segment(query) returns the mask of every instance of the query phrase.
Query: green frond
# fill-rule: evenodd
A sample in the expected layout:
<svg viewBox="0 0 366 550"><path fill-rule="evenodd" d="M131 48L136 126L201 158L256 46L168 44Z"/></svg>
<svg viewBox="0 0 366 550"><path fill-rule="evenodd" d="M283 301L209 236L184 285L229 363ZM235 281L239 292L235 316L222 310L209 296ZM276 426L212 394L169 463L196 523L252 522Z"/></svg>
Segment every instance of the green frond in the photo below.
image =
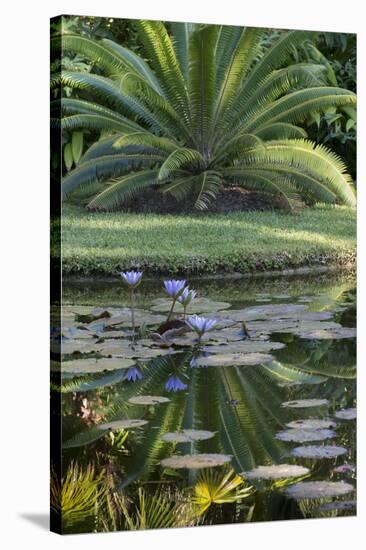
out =
<svg viewBox="0 0 366 550"><path fill-rule="evenodd" d="M217 172L212 171L208 170L196 177L196 181L194 186L197 190L197 196L195 199L195 208L199 210L203 210L207 209L209 205L216 197L216 196L222 188L222 180L221 175Z"/></svg>
<svg viewBox="0 0 366 550"><path fill-rule="evenodd" d="M120 57L122 62L128 66L128 71L134 70L136 74L144 78L147 82L155 91L163 96L163 92L157 78L147 63L142 59L143 58L127 48L123 47L111 40L107 39L103 39L102 42L105 48Z"/></svg>
<svg viewBox="0 0 366 550"><path fill-rule="evenodd" d="M291 56L293 53L293 49L301 45L306 40L308 40L315 36L315 32L296 30L283 34L263 56L256 64L244 84L242 90L242 94L250 94L257 89L258 85L274 70L282 67L291 60Z"/></svg>
<svg viewBox="0 0 366 550"><path fill-rule="evenodd" d="M162 164L160 168L158 177L159 181L163 181L169 179L173 173L186 167L192 171L200 171L204 163L204 160L201 154L196 149L180 148L172 152Z"/></svg>
<svg viewBox="0 0 366 550"><path fill-rule="evenodd" d="M244 188L259 191L263 191L272 195L278 198L282 198L287 209L291 211L299 197L295 187L289 184L289 180L283 177L281 178L277 172L269 172L254 169L250 170L242 170L238 168L230 170L224 171L224 175L234 180L236 184L242 185Z"/></svg>
<svg viewBox="0 0 366 550"><path fill-rule="evenodd" d="M102 499L105 493L106 487L103 483L104 476L101 474L97 475L94 467L91 463L84 469L75 462L72 462L69 466L65 477L60 481L53 469L51 473L51 510L60 516L60 520L66 528L86 519L92 516L98 499Z"/></svg>
<svg viewBox="0 0 366 550"><path fill-rule="evenodd" d="M355 195L352 186L352 180L348 173L345 165L341 159L322 145L315 145L312 141L299 139L293 140L267 142L265 148L259 148L242 154L241 161L241 166L278 170L284 168L293 168L309 176L318 181L320 185L323 185L336 195L338 200L342 203L351 206L355 206Z"/></svg>
<svg viewBox="0 0 366 550"><path fill-rule="evenodd" d="M342 107L347 105L354 106L356 102L356 97L354 93L344 89L332 87L316 87L297 91L289 94L274 102L261 113L253 117L243 126L243 130L250 132L256 129L260 129L263 125L272 124L276 122L283 122L295 124L304 120L311 113L315 111L319 112L323 112L330 107Z"/></svg>
<svg viewBox="0 0 366 550"><path fill-rule="evenodd" d="M90 201L87 207L91 210L114 210L121 206L125 202L135 196L143 190L157 184L157 170L147 170L127 175L115 181L111 181L109 186L96 197Z"/></svg>
<svg viewBox="0 0 366 550"><path fill-rule="evenodd" d="M134 144L127 145L127 143L121 148L115 147L115 144L121 134L116 133L111 136L101 139L93 144L84 154L80 162L84 162L101 157L111 155L117 155L122 153L131 154L150 154L161 153L161 150L157 151L157 147L149 146L148 142L139 144Z"/></svg>
<svg viewBox="0 0 366 550"><path fill-rule="evenodd" d="M120 137L114 142L113 147L117 150L123 150L127 147L134 146L140 146L145 147L149 150L157 151L161 152L170 153L176 150L178 144L165 137L158 137L153 134L145 132L132 132L134 133L123 135L125 136Z"/></svg>
<svg viewBox="0 0 366 550"><path fill-rule="evenodd" d="M83 100L67 98L61 98L63 99L51 101L51 113L53 109L56 113L61 109L62 113L66 115L96 115L107 119L111 119L125 128L126 132L128 128L132 131L144 132L144 129L129 118L125 117L117 112L102 105Z"/></svg>
<svg viewBox="0 0 366 550"><path fill-rule="evenodd" d="M122 91L124 96L128 98L130 104L137 106L137 111L151 127L152 129L170 136L174 140L178 140L184 137L188 142L191 137L186 126L177 113L171 106L169 102L160 95L142 78L132 73L126 73L119 81L120 90Z"/></svg>
<svg viewBox="0 0 366 550"><path fill-rule="evenodd" d="M189 122L188 109L188 101L184 79L174 48L172 41L163 23L158 21L137 20L136 24L140 39L145 49L146 54L164 92L165 97L169 100L172 106L185 123Z"/></svg>
<svg viewBox="0 0 366 550"><path fill-rule="evenodd" d="M172 38L174 47L180 66L183 76L186 81L188 77L189 57L189 47L191 36L195 29L196 25L192 23L173 22L171 24Z"/></svg>
<svg viewBox="0 0 366 550"><path fill-rule="evenodd" d="M236 136L230 140L223 146L215 157L214 161L212 164L213 166L220 165L223 161L227 162L232 161L240 157L241 153L246 150L256 146L263 147L264 144L261 138L254 134L243 134Z"/></svg>
<svg viewBox="0 0 366 550"><path fill-rule="evenodd" d="M71 172L63 179L62 186L62 192L63 196L67 196L76 189L82 186L86 186L97 181L103 181L112 179L117 177L129 170L140 168L142 166L151 166L158 162L164 160L164 156L149 154L116 154L97 158L82 162Z"/></svg>
<svg viewBox="0 0 366 550"><path fill-rule="evenodd" d="M129 121L126 123L117 117L107 116L103 116L100 114L80 114L61 118L61 128L64 130L70 130L70 131L78 129L93 130L99 131L104 130L111 132L118 132L122 133L130 131L133 129ZM60 124L60 119L51 119L51 127L55 127L59 128Z"/></svg>
<svg viewBox="0 0 366 550"><path fill-rule="evenodd" d="M188 92L191 116L191 122L196 144L202 154L207 154L208 141L211 128L213 108L215 97L215 66L214 49L217 38L218 27L214 25L208 25L197 29L191 36L189 52Z"/></svg>
<svg viewBox="0 0 366 550"><path fill-rule="evenodd" d="M242 477L236 474L234 470L230 470L223 474L219 471L211 469L201 471L193 488L193 495L191 499L194 504L197 508L197 513L200 515L204 514L212 505L218 504L220 505L240 501L251 496L255 491L254 487L247 485Z"/></svg>
<svg viewBox="0 0 366 550"><path fill-rule="evenodd" d="M225 111L231 107L235 99L241 92L241 85L247 74L254 60L258 53L260 40L263 30L249 27L245 27L242 31L239 39L228 64L221 83L218 83L219 89L214 114L214 123L215 127L222 125L221 117L224 117Z"/></svg>
<svg viewBox="0 0 366 550"><path fill-rule="evenodd" d="M287 123L272 123L274 124L269 124L263 127L259 130L253 133L260 138L266 141L279 139L280 140L288 139L307 138L307 132L303 128Z"/></svg>
<svg viewBox="0 0 366 550"><path fill-rule="evenodd" d="M67 86L82 92L88 93L92 97L96 99L100 102L109 107L115 109L121 114L125 114L130 112L130 106L126 97L122 94L120 92L111 79L94 74L68 71L62 71L61 78L61 82L62 86Z"/></svg>
<svg viewBox="0 0 366 550"><path fill-rule="evenodd" d="M218 32L215 48L215 55L217 67L216 72L216 81L217 79L216 89L220 89L228 66L242 34L242 27L237 26L221 25Z"/></svg>
<svg viewBox="0 0 366 550"><path fill-rule="evenodd" d="M291 209L293 203L298 202L299 194L310 202L336 203L337 199L337 195L318 179L307 174L302 170L283 165L274 166L270 166L263 164L258 164L253 169L249 168L234 168L225 170L225 175L233 179L236 183L240 184L249 189L256 189L260 190L262 184L262 190L282 197Z"/></svg>
<svg viewBox="0 0 366 550"><path fill-rule="evenodd" d="M51 52L70 52L82 54L108 74L114 74L127 68L126 63L122 61L121 57L109 49L102 43L82 36L71 34L63 34L62 36L53 38L51 40Z"/></svg>

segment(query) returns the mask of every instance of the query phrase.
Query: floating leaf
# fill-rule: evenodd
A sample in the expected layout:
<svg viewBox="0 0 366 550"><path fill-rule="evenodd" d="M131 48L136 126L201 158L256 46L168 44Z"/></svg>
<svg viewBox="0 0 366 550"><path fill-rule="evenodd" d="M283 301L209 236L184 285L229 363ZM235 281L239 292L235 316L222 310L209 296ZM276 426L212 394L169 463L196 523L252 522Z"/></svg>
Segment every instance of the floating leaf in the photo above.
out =
<svg viewBox="0 0 366 550"><path fill-rule="evenodd" d="M251 353L243 354L228 353L224 354L217 354L198 358L196 362L197 366L236 366L257 365L272 361L273 357L269 354Z"/></svg>
<svg viewBox="0 0 366 550"><path fill-rule="evenodd" d="M355 328L344 327L336 328L332 329L326 329L319 328L319 330L315 330L305 331L300 330L296 333L300 338L305 339L328 340L335 340L352 338L356 338L357 333Z"/></svg>
<svg viewBox="0 0 366 550"><path fill-rule="evenodd" d="M100 424L96 427L100 430L109 430L107 429L113 430L130 429L139 428L147 424L148 421L140 419L127 419L123 420L118 420L103 424Z"/></svg>
<svg viewBox="0 0 366 550"><path fill-rule="evenodd" d="M122 340L108 340L98 345L98 350L101 354L116 357L140 359L147 359L170 353L169 350L158 347L150 347L144 346L139 343L134 344L130 341Z"/></svg>
<svg viewBox="0 0 366 550"><path fill-rule="evenodd" d="M187 313L189 314L212 313L229 308L232 304L225 302L215 301L208 298L197 298L191 302L187 308ZM172 305L172 301L164 298L160 298L153 301L151 309L152 311L163 312L169 312ZM184 314L184 309L180 302L177 301L174 308L174 312L178 314Z"/></svg>
<svg viewBox="0 0 366 550"><path fill-rule="evenodd" d="M335 417L342 420L353 420L357 418L357 409L355 408L350 408L348 409L343 409L335 412Z"/></svg>
<svg viewBox="0 0 366 550"><path fill-rule="evenodd" d="M170 402L169 398L162 396L145 395L141 395L139 396L132 397L127 401L130 403L136 405L153 405Z"/></svg>
<svg viewBox="0 0 366 550"><path fill-rule="evenodd" d="M311 471L308 468L298 465L280 464L278 465L259 466L248 472L245 472L244 475L249 479L262 479L266 480L279 479L294 478L302 476L307 474Z"/></svg>
<svg viewBox="0 0 366 550"><path fill-rule="evenodd" d="M330 497L345 495L354 491L354 487L351 485L342 481L338 482L322 481L303 481L290 486L285 491L288 497L298 499L308 499Z"/></svg>
<svg viewBox="0 0 366 550"><path fill-rule="evenodd" d="M184 429L178 432L171 432L167 433L162 436L162 440L169 442L173 442L182 443L196 441L206 440L215 436L215 432L203 430Z"/></svg>
<svg viewBox="0 0 366 550"><path fill-rule="evenodd" d="M280 342L253 340L249 339L249 340L235 342L229 343L224 343L221 345L208 345L208 342L206 350L211 353L216 353L220 354L225 352L225 354L230 353L241 353L245 354L250 353L259 353L271 351L281 349L287 346Z"/></svg>
<svg viewBox="0 0 366 550"><path fill-rule="evenodd" d="M101 358L99 359L91 358L81 359L62 362L62 373L70 373L81 374L94 373L106 371L110 371L128 368L134 365L135 361L123 358Z"/></svg>
<svg viewBox="0 0 366 550"><path fill-rule="evenodd" d="M306 311L307 307L308 306L296 304L273 304L267 305L249 307L241 310L233 310L229 312L225 312L233 319L240 321L248 321L272 318L276 317L277 319L286 318L295 318L297 319L300 313Z"/></svg>
<svg viewBox="0 0 366 550"><path fill-rule="evenodd" d="M337 423L330 419L303 419L305 420L299 419L301 420L295 420L285 425L289 428L313 429L318 430L318 429L335 428Z"/></svg>
<svg viewBox="0 0 366 550"><path fill-rule="evenodd" d="M326 399L305 399L301 400L295 400L281 403L281 407L286 408L305 408L316 407L325 406L329 404L329 401Z"/></svg>
<svg viewBox="0 0 366 550"><path fill-rule="evenodd" d="M71 354L76 352L83 353L88 353L96 351L96 341L94 340L90 341L89 339L85 340L64 340L59 344L51 345L51 351L55 353L60 352L63 354Z"/></svg>
<svg viewBox="0 0 366 550"><path fill-rule="evenodd" d="M163 467L178 469L183 468L191 469L206 468L223 465L231 461L232 456L223 454L194 454L192 455L181 455L173 456L167 459L163 459L160 463Z"/></svg>
<svg viewBox="0 0 366 550"><path fill-rule="evenodd" d="M350 473L354 473L356 469L355 465L351 464L343 464L333 469L333 472L336 473L345 474Z"/></svg>
<svg viewBox="0 0 366 550"><path fill-rule="evenodd" d="M335 437L336 433L332 430L326 429L312 429L293 428L278 432L275 437L281 441L296 442L321 441L325 439L329 439Z"/></svg>
<svg viewBox="0 0 366 550"><path fill-rule="evenodd" d="M321 445L317 446L305 446L294 448L291 453L293 456L303 458L320 459L324 458L331 459L342 455L347 453L347 449L343 447L328 445Z"/></svg>
<svg viewBox="0 0 366 550"><path fill-rule="evenodd" d="M349 500L347 501L335 501L322 504L316 508L316 512L339 511L351 510L355 509L357 505L357 501L355 500Z"/></svg>

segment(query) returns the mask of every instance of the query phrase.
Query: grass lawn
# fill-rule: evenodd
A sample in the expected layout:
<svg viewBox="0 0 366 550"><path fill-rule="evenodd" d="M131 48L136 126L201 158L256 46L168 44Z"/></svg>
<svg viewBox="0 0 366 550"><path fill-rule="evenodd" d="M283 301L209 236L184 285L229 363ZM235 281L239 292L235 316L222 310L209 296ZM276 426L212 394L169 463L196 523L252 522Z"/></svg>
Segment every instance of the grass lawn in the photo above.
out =
<svg viewBox="0 0 366 550"><path fill-rule="evenodd" d="M297 214L273 212L246 212L226 214L168 215L121 213L89 213L80 208L67 205L64 209L62 225L63 274L99 275L116 275L118 271L131 268L140 268L149 273L214 273L218 271L231 271L246 272L283 269L331 263L344 266L355 262L356 238L356 212L353 208L325 206L307 209Z"/></svg>

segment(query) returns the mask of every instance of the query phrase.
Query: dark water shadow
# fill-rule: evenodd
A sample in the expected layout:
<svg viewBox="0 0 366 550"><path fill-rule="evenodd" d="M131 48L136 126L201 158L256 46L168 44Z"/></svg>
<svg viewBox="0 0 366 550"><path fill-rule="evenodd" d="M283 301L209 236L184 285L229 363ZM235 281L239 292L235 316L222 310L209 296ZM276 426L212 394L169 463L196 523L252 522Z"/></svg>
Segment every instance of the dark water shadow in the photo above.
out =
<svg viewBox="0 0 366 550"><path fill-rule="evenodd" d="M49 514L37 514L27 513L23 513L19 515L20 518L31 523L35 525L43 530L45 530L49 531L50 525L50 518Z"/></svg>

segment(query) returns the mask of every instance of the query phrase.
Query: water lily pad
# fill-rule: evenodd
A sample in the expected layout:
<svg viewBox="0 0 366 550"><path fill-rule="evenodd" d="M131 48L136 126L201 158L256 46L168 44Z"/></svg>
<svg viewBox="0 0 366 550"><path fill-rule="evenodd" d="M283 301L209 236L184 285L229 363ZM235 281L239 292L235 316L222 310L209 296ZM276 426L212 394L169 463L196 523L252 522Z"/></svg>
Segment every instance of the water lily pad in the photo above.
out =
<svg viewBox="0 0 366 550"><path fill-rule="evenodd" d="M294 448L291 453L293 456L301 458L321 459L324 458L331 459L342 455L347 453L347 449L343 447L338 446L326 445L320 445L318 446L305 446Z"/></svg>
<svg viewBox="0 0 366 550"><path fill-rule="evenodd" d="M118 420L103 424L100 424L96 427L100 430L106 430L108 429L113 430L128 429L132 429L139 428L146 425L148 421L141 419L126 419L124 420Z"/></svg>
<svg viewBox="0 0 366 550"><path fill-rule="evenodd" d="M303 339L329 340L335 340L352 338L356 338L356 329L347 327L333 328L325 329L320 327L318 330L303 330L305 331L299 330L297 333L298 336Z"/></svg>
<svg viewBox="0 0 366 550"><path fill-rule="evenodd" d="M182 443L196 441L206 440L215 436L215 432L203 430L184 429L178 432L171 432L167 433L162 436L162 440L169 442L173 442Z"/></svg>
<svg viewBox="0 0 366 550"><path fill-rule="evenodd" d="M356 468L354 464L350 464L346 463L347 464L343 464L333 469L334 474L335 473L346 474L350 474L355 472Z"/></svg>
<svg viewBox="0 0 366 550"><path fill-rule="evenodd" d="M91 358L81 359L61 362L62 373L68 373L83 374L117 370L131 367L135 364L134 360L122 358L101 358L99 359Z"/></svg>
<svg viewBox="0 0 366 550"><path fill-rule="evenodd" d="M153 405L170 402L169 398L163 396L145 395L142 395L138 396L132 397L128 399L128 402L135 405Z"/></svg>
<svg viewBox="0 0 366 550"><path fill-rule="evenodd" d="M297 499L309 499L341 496L353 492L355 488L351 485L342 481L338 482L322 481L304 481L295 484L285 489L285 492L289 497Z"/></svg>
<svg viewBox="0 0 366 550"><path fill-rule="evenodd" d="M203 298L197 298L192 302L189 305L187 309L187 313L191 314L210 313L215 312L229 308L231 305L230 303L211 300L212 299L201 297ZM158 312L169 312L172 305L172 301L164 298L160 298L153 301L152 304L151 310ZM183 314L184 309L180 302L176 302L174 309L174 312L178 314Z"/></svg>
<svg viewBox="0 0 366 550"><path fill-rule="evenodd" d="M142 345L138 343L131 345L131 341L121 340L116 341L112 339L103 342L98 345L98 350L101 354L116 357L143 359L149 359L157 356L164 355L171 352L169 350L159 347L150 347Z"/></svg>
<svg viewBox="0 0 366 550"><path fill-rule="evenodd" d="M234 366L257 365L265 363L270 361L274 358L269 354L253 353L242 354L238 353L228 353L224 354L216 354L204 357L197 358L197 366Z"/></svg>
<svg viewBox="0 0 366 550"><path fill-rule="evenodd" d="M96 327L104 326L105 327L132 327L131 312L130 308L108 308L107 310L110 314L109 318L98 319L87 326L91 330ZM153 314L149 310L135 309L134 314L135 322L135 326L148 325L158 325L166 320L165 316Z"/></svg>
<svg viewBox="0 0 366 550"><path fill-rule="evenodd" d="M89 329L79 329L73 326L67 328L62 330L62 335L67 338L71 339L75 339L79 340L84 339L90 339L94 338L94 336L93 332L88 330Z"/></svg>
<svg viewBox="0 0 366 550"><path fill-rule="evenodd" d="M290 428L290 429L278 432L276 435L276 438L282 441L294 442L298 442L319 441L332 438L336 436L336 434L333 430L327 429L310 429L294 428Z"/></svg>
<svg viewBox="0 0 366 550"><path fill-rule="evenodd" d="M304 399L300 400L295 400L281 403L281 407L286 408L307 408L325 406L329 404L329 401L326 399Z"/></svg>
<svg viewBox="0 0 366 550"><path fill-rule="evenodd" d="M82 340L78 340L63 340L60 345L59 343L53 345L52 343L51 348L52 352L60 352L63 354L72 354L76 352L83 353L88 353L96 351L95 344L95 340L86 339Z"/></svg>
<svg viewBox="0 0 366 550"><path fill-rule="evenodd" d="M322 504L316 508L315 512L341 511L352 510L356 509L357 504L357 500L349 500L347 501L335 501Z"/></svg>
<svg viewBox="0 0 366 550"><path fill-rule="evenodd" d="M249 479L262 479L266 480L279 479L294 478L306 475L311 471L307 468L302 466L297 465L281 464L276 465L260 466L248 472L245 472L244 475Z"/></svg>
<svg viewBox="0 0 366 550"><path fill-rule="evenodd" d="M353 420L357 418L357 409L355 408L350 408L348 409L343 409L335 412L335 417L342 420Z"/></svg>
<svg viewBox="0 0 366 550"><path fill-rule="evenodd" d="M238 321L248 321L272 318L298 318L299 313L306 311L307 306L298 304L267 304L269 305L255 306L239 310L232 310L226 313L230 314L230 317Z"/></svg>
<svg viewBox="0 0 366 550"><path fill-rule="evenodd" d="M220 454L195 454L191 455L181 455L173 456L169 458L164 459L159 463L164 467L176 469L186 468L189 469L208 468L222 465L230 462L232 457L230 455Z"/></svg>
<svg viewBox="0 0 366 550"><path fill-rule="evenodd" d="M284 348L286 345L280 342L265 341L255 340L249 339L244 341L225 343L221 345L214 344L212 345L207 344L207 348L205 348L208 352L217 354L226 353L245 353L260 353L267 352Z"/></svg>
<svg viewBox="0 0 366 550"><path fill-rule="evenodd" d="M308 418L310 419L301 419L290 422L285 425L289 428L293 428L298 429L296 428L307 429L313 429L317 430L320 429L335 428L336 424L333 420L329 419L314 419Z"/></svg>

